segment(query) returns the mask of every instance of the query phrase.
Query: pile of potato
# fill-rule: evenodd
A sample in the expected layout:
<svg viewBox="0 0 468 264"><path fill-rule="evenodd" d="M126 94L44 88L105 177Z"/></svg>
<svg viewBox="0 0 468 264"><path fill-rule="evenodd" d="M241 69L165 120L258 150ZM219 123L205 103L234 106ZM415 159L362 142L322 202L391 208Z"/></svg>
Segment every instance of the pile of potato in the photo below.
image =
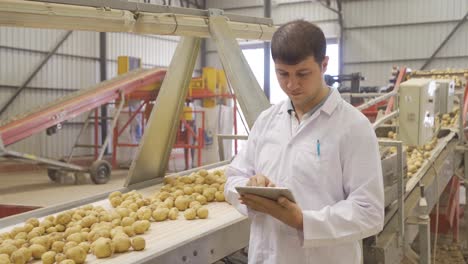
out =
<svg viewBox="0 0 468 264"><path fill-rule="evenodd" d="M122 253L132 250L136 251L145 250L146 242L144 238L137 236L145 233L151 227L151 221L175 220L179 217L179 212L183 212L185 219L206 219L210 213L204 205L210 202L221 202L225 201L223 192L226 179L223 171L219 170L212 172L201 170L186 176L167 177L161 190L148 198L143 197L139 192L133 191L127 193L113 192L107 197L114 210L107 210L100 206L87 205L52 216L47 216L41 221L35 218L28 219L24 225L15 227L9 232L0 234L0 264L24 264L31 260L42 260L42 263L80 264L85 262L88 254L93 254L98 258L106 258L111 256L115 253Z"/></svg>
<svg viewBox="0 0 468 264"><path fill-rule="evenodd" d="M154 209L152 216L157 221L163 221L167 219L173 220L177 219L179 212L183 210L185 219L192 220L197 218L204 219L208 217L208 209L202 206L210 202L225 202L224 191L224 187L226 180L223 170L217 170L213 172L209 172L203 169L199 171L186 176L166 177L164 186L158 192L154 193L150 199L151 203L151 208Z"/></svg>
<svg viewBox="0 0 468 264"><path fill-rule="evenodd" d="M444 114L442 115L442 119L440 122L441 127L458 127L458 118L459 120L458 110L455 112L453 112L448 114Z"/></svg>
<svg viewBox="0 0 468 264"><path fill-rule="evenodd" d="M150 226L149 221L141 221L133 214L130 221L116 211L109 211L100 206L85 205L79 208L61 213L55 216L48 216L40 222L37 218L28 219L23 226L14 227L10 232L0 234L0 263L14 263L19 264L26 263L32 259L37 260L42 260L42 263L84 263L89 252L100 258L110 257L114 253L120 253L128 251L132 248L136 251L143 250L145 246L145 240L141 237L135 237L135 234L142 234L147 231ZM122 224L132 222L131 227Z"/></svg>
<svg viewBox="0 0 468 264"><path fill-rule="evenodd" d="M435 136L433 139L423 146L418 147L410 146L404 146L404 150L406 151L407 163L407 172L406 177L410 177L417 173L424 163L424 161L430 157L433 150L437 144L438 139ZM387 137L391 139L396 139L397 133L392 131L388 131ZM396 153L397 150L395 146L390 148L390 153Z"/></svg>

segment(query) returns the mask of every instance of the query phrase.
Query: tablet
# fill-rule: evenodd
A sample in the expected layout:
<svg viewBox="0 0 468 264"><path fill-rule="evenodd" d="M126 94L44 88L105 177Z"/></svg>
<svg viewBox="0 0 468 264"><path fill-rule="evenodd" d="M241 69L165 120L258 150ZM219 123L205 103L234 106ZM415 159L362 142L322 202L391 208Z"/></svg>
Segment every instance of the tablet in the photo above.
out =
<svg viewBox="0 0 468 264"><path fill-rule="evenodd" d="M235 187L238 193L242 195L245 194L251 194L256 195L273 200L277 201L279 197L283 196L289 199L290 201L295 202L294 196L293 195L289 189L284 187L259 187L247 186L243 187L237 186L239 187Z"/></svg>

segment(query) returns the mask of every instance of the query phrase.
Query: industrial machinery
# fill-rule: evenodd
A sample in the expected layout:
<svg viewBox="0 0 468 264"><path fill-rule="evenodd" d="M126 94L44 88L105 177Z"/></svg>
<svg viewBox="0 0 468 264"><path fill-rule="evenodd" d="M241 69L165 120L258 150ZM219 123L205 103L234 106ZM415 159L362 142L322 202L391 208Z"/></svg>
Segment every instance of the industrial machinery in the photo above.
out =
<svg viewBox="0 0 468 264"><path fill-rule="evenodd" d="M129 31L142 33L183 35L179 43L161 88L136 157L132 164L125 186L119 190L123 192L134 190L147 194L159 189L165 173L170 150L175 140L175 131L182 113L186 94L200 46L200 37L212 37L216 45L224 68L249 127L263 110L270 106L243 56L235 37L243 37L268 40L274 30L271 20L223 14L220 10L193 10L117 1L86 1L87 6L80 6L79 12L73 12L76 8L67 0L50 0L55 4L9 0L0 2L0 25L33 26L73 29ZM430 240L428 211L434 208L444 188L453 176L466 152L463 133L462 114L460 109L460 126L442 133L418 171L409 178L405 174L404 152L408 150L398 138L378 140L381 148L391 148L389 163L395 169L391 172L393 179L386 181L394 191L393 197L387 196L384 229L380 233L363 240L364 263L400 263L404 258L414 260L416 254L410 246L419 233L419 263L430 263ZM110 263L211 263L247 246L249 234L249 220L225 202L211 207L213 213L210 221L201 223L196 221L153 223L147 236L149 245L145 251L118 255L108 260L99 261ZM109 208L105 193L66 204L37 210L0 220L1 232L10 230L32 216L41 218L87 204L99 205ZM377 118L373 124L379 135L379 129L398 129L395 119L399 113L398 107L394 107L395 98L399 95L398 86L403 79L403 72L398 77L394 91L375 98L357 108L361 110L388 99L387 114ZM78 16L84 12L94 23L82 23L83 19ZM223 168L228 162L207 166L206 169ZM76 14L68 20L75 23L58 23L66 18L68 14ZM422 134L419 144L423 142L428 134ZM109 12L109 17L101 16L102 12ZM189 174L194 171L186 171L179 174ZM422 88L414 89L421 93ZM93 263L94 259L87 262Z"/></svg>
<svg viewBox="0 0 468 264"><path fill-rule="evenodd" d="M400 138L406 145L423 145L429 141L432 138L434 130L434 108L435 94L437 87L435 81L428 79L411 79L400 84L399 109L399 130Z"/></svg>
<svg viewBox="0 0 468 264"><path fill-rule="evenodd" d="M455 81L450 79L437 79L436 82L437 90L436 88L435 103L435 109L434 113L442 114L446 114L452 111L453 107L453 103L455 98Z"/></svg>
<svg viewBox="0 0 468 264"><path fill-rule="evenodd" d="M58 181L62 173L70 172L81 173L89 173L93 182L97 184L105 183L110 179L111 169L111 165L103 159L104 152L110 141L110 136L108 136L100 148L99 153L97 144L92 146L95 150L95 162L89 167L81 166L69 163L73 154L73 150L77 147L82 147L83 145L78 144L79 138L83 131L85 131L90 121L92 110L102 105L118 99L120 102L113 117L112 128L115 126L117 118L123 106L127 95L138 90L161 82L167 72L162 69L139 69L114 78L86 89L80 90L58 100L39 107L21 115L9 118L0 124L0 156L47 166L49 178L53 181ZM33 135L45 131L50 132L60 126L65 121L76 117L87 112L91 112L76 139L76 143L66 160L59 161L26 153L22 153L6 148L8 146ZM94 121L96 125L99 121L97 114L95 114ZM95 136L97 139L97 125L95 127Z"/></svg>

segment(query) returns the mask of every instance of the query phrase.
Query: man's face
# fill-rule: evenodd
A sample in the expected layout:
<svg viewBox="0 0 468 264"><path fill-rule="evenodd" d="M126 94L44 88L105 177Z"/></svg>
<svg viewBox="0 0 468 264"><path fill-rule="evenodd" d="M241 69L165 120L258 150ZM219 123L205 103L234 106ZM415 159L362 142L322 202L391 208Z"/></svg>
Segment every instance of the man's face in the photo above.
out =
<svg viewBox="0 0 468 264"><path fill-rule="evenodd" d="M275 61L275 66L277 78L282 90L286 93L293 103L297 107L307 104L314 100L319 93L323 85L323 75L327 68L329 58L325 57L324 61L320 64L316 62L313 56L309 56L304 60L294 65L283 64L281 61Z"/></svg>

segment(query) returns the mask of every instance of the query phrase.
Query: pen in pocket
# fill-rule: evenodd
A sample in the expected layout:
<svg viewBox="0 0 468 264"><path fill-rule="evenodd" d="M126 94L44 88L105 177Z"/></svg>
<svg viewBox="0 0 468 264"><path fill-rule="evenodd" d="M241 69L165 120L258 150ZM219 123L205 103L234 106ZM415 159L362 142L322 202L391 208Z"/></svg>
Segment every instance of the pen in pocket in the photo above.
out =
<svg viewBox="0 0 468 264"><path fill-rule="evenodd" d="M317 154L319 158L320 156L320 142L317 138L317 146L316 144L317 150Z"/></svg>

